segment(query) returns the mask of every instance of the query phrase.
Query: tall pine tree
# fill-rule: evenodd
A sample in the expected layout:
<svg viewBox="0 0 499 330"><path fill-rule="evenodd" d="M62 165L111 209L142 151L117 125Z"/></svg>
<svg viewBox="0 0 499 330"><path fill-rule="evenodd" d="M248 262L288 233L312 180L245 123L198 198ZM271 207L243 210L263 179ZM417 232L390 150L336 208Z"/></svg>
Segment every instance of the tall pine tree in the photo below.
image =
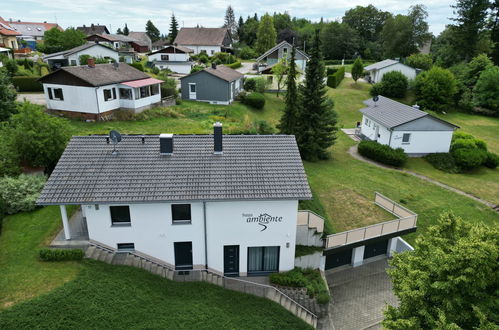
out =
<svg viewBox="0 0 499 330"><path fill-rule="evenodd" d="M280 123L278 128L282 134L297 134L299 129L298 125L300 105L296 82L297 70L295 60L295 46L292 47L291 56L289 63L288 74L286 83L287 89L285 97L285 105L284 112L281 118Z"/></svg>
<svg viewBox="0 0 499 330"><path fill-rule="evenodd" d="M234 11L231 5L229 5L226 11L224 19L224 23L223 27L227 28L231 36L231 37L235 37L237 32L237 25L236 23Z"/></svg>
<svg viewBox="0 0 499 330"><path fill-rule="evenodd" d="M173 43L178 33L178 23L174 14L175 13L172 13L169 35L170 43Z"/></svg>
<svg viewBox="0 0 499 330"><path fill-rule="evenodd" d="M127 28L127 24L125 22L125 26L123 30L123 34L125 35L129 35L129 31L130 33L128 26Z"/></svg>
<svg viewBox="0 0 499 330"><path fill-rule="evenodd" d="M269 49L275 46L276 42L277 34L274 26L273 19L269 14L265 14L261 19L258 29L257 36L256 45L256 49L259 54L262 54Z"/></svg>
<svg viewBox="0 0 499 330"><path fill-rule="evenodd" d="M333 145L336 139L337 123L337 115L333 108L333 102L326 94L326 87L324 82L325 72L325 68L322 57L319 30L316 30L313 43L310 51L310 59L306 67L305 80L304 85L300 87L300 95L301 104L299 114L299 128L295 133L302 158L309 161L315 161L329 158L328 148Z"/></svg>
<svg viewBox="0 0 499 330"><path fill-rule="evenodd" d="M146 28L145 28L147 36L148 35L152 42L154 42L160 39L160 32L157 28L152 22L151 20L148 20L146 24Z"/></svg>

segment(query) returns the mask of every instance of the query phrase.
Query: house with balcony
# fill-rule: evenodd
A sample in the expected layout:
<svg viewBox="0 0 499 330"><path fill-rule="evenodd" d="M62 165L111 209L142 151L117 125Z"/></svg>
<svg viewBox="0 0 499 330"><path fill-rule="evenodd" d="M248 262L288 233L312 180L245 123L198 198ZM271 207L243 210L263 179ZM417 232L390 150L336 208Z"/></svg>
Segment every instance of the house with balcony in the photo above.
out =
<svg viewBox="0 0 499 330"><path fill-rule="evenodd" d="M409 106L382 96L378 96L363 102L367 107L360 110L363 116L362 121L358 129L358 134L362 139L376 141L381 144L387 145L395 149L402 148L410 156L421 156L432 153L444 153L449 152L453 133L459 127L446 121L431 115L425 111L421 111L417 105Z"/></svg>
<svg viewBox="0 0 499 330"><path fill-rule="evenodd" d="M122 109L137 112L147 109L161 101L160 86L161 80L155 79L125 63L96 64L90 59L88 65L63 67L39 79L43 86L48 111L71 117L79 117L97 120L111 116L114 111Z"/></svg>
<svg viewBox="0 0 499 330"><path fill-rule="evenodd" d="M148 55L149 61L153 62L156 67L160 69L168 69L174 72L184 74L189 74L194 63L190 60L190 56L193 52L193 50L187 47L170 45L149 54Z"/></svg>
<svg viewBox="0 0 499 330"><path fill-rule="evenodd" d="M66 205L79 205L85 220L88 240L93 244L118 253L134 253L176 271L207 270L214 273L229 276L252 276L287 271L294 268L299 200L311 199L311 193L294 136L286 135L223 135L221 123L215 123L211 135L175 135L171 134L122 136L121 140L112 141L108 136L76 136L71 139L38 199L38 205L60 205L65 237L70 242L73 235L68 224Z"/></svg>

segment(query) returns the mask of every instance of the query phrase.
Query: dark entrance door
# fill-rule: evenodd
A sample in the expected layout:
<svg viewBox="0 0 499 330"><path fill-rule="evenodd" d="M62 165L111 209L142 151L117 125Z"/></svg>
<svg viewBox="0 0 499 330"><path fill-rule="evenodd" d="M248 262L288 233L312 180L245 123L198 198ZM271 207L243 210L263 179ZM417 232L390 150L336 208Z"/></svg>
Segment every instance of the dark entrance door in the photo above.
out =
<svg viewBox="0 0 499 330"><path fill-rule="evenodd" d="M193 268L192 247L192 242L174 242L175 265L175 270L189 270Z"/></svg>
<svg viewBox="0 0 499 330"><path fill-rule="evenodd" d="M376 242L372 243L365 246L364 255L364 259L370 258L375 256L382 255L387 253L388 241L389 240L383 240Z"/></svg>
<svg viewBox="0 0 499 330"><path fill-rule="evenodd" d="M239 276L239 246L237 245L231 245L229 246L224 246L224 274L227 276Z"/></svg>
<svg viewBox="0 0 499 330"><path fill-rule="evenodd" d="M347 265L351 263L352 255L352 249L347 249L347 250L328 255L326 257L326 261L325 268L326 270L344 265Z"/></svg>

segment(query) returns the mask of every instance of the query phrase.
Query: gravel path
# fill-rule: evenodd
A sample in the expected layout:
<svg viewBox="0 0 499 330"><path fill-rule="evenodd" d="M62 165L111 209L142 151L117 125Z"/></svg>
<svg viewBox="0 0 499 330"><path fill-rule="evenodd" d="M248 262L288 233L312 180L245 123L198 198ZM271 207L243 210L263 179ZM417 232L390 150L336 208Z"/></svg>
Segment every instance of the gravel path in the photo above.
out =
<svg viewBox="0 0 499 330"><path fill-rule="evenodd" d="M476 201L493 209L497 212L499 212L499 206L475 196L458 189L450 186L428 177L411 171L390 166L382 164L366 158L359 154L357 149L357 145L356 145L349 148L348 153L353 157L357 159L368 163L381 168L390 169L405 173L419 178L425 181L432 183L445 189L467 197Z"/></svg>

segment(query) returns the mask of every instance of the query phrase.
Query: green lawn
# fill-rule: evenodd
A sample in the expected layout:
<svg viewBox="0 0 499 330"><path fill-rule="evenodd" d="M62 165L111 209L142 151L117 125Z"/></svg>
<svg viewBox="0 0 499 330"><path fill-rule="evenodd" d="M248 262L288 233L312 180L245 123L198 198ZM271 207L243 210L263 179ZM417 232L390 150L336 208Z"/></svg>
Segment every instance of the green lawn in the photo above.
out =
<svg viewBox="0 0 499 330"><path fill-rule="evenodd" d="M339 117L339 126L342 128L355 128L357 121L361 121L363 115L358 111L366 106L362 102L370 98L369 92L370 86L369 84L359 82L355 83L352 78L345 77L336 89L328 88L328 96L332 98L335 105L335 109L338 113Z"/></svg>

